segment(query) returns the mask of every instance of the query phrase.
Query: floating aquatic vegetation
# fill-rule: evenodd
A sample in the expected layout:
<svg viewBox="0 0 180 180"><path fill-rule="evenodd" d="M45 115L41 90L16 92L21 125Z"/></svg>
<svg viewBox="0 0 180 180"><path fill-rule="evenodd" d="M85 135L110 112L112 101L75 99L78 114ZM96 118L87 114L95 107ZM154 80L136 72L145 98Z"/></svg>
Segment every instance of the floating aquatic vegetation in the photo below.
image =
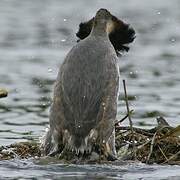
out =
<svg viewBox="0 0 180 180"><path fill-rule="evenodd" d="M39 157L41 156L41 152L39 147L39 143L34 141L30 141L28 142L24 142L12 144L8 146L1 146L0 149L0 160L6 160L16 158L26 158L35 157Z"/></svg>
<svg viewBox="0 0 180 180"><path fill-rule="evenodd" d="M175 127L175 128L169 125L166 120L162 117L158 117L157 120L158 124L155 128L149 129L133 128L135 140L135 147L136 159L142 162L147 163L169 164L180 164L180 126ZM132 159L132 134L129 126L125 127L117 126L116 129L116 148L121 150L124 144L125 145L129 144L129 148L128 150L129 154L128 158L127 156L120 157L123 159Z"/></svg>
<svg viewBox="0 0 180 180"><path fill-rule="evenodd" d="M0 98L7 97L8 93L7 90L0 88Z"/></svg>

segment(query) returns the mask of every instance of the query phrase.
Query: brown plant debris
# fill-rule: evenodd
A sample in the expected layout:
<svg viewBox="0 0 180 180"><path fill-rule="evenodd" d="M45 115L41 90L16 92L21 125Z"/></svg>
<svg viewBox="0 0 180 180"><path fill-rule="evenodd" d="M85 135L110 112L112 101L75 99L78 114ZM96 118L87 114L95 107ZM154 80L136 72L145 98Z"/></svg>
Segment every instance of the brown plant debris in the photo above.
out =
<svg viewBox="0 0 180 180"><path fill-rule="evenodd" d="M164 118L160 117L161 118L157 118L158 125L154 128L150 129L145 129L137 128L133 127L133 136L130 126L123 127L125 126L120 126L116 123L116 146L118 157L118 159L125 160L132 160L134 155L133 148L133 138L134 138L136 149L136 158L140 161L146 163L170 164L176 164L180 165L180 143L179 130L179 126L174 128L169 125ZM31 158L42 157L38 142L24 142L22 143L18 143L7 146L0 146L0 160L6 160L14 158ZM66 162L76 162L80 161L89 162L85 157L80 157L76 156L71 152L66 151L61 154L58 158L66 160ZM94 160L98 162L98 157ZM94 154L97 156L99 154Z"/></svg>
<svg viewBox="0 0 180 180"><path fill-rule="evenodd" d="M158 117L157 120L158 126L152 129L149 129L133 128L135 135L134 133L136 144L136 158L140 161L145 163L172 164L176 164L180 165L180 140L179 133L180 131L179 126L175 127L176 128L171 127L163 117ZM116 126L116 148L120 150L121 148L127 144L129 144L128 152L132 151L132 137L131 128L127 127ZM131 159L131 156L125 156L120 158L128 159Z"/></svg>
<svg viewBox="0 0 180 180"><path fill-rule="evenodd" d="M12 144L8 146L1 146L0 149L0 160L7 160L15 158L22 158L22 159L26 158L35 157L39 157L41 156L41 152L39 146L39 144L35 142L22 142L20 143Z"/></svg>
<svg viewBox="0 0 180 180"><path fill-rule="evenodd" d="M0 88L0 98L7 97L8 93L7 90Z"/></svg>

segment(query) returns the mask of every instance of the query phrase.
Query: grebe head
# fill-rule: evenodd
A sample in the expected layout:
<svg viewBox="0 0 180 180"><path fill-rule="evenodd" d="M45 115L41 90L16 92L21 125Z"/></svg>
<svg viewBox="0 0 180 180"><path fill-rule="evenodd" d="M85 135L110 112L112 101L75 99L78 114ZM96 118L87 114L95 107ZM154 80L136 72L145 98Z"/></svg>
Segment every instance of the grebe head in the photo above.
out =
<svg viewBox="0 0 180 180"><path fill-rule="evenodd" d="M133 28L128 24L119 19L115 16L111 14L108 10L104 9L99 9L94 17L88 21L83 23L80 23L79 27L79 31L76 34L80 39L81 40L85 38L91 34L89 33L93 34L97 35L97 34L101 35L104 32L108 34L109 39L114 47L115 51L116 49L117 54L119 54L119 51L128 51L129 49L130 48L126 45L134 41L135 37L135 32Z"/></svg>

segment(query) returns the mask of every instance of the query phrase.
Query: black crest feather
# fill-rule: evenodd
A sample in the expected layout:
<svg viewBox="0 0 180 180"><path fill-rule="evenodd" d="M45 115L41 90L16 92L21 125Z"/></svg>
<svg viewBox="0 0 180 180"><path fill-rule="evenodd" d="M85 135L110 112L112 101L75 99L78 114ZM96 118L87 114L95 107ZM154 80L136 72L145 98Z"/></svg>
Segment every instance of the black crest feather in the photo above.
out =
<svg viewBox="0 0 180 180"><path fill-rule="evenodd" d="M114 28L111 33L110 31L109 38L117 54L118 55L119 55L121 51L126 51L126 53L129 49L130 48L126 45L133 42L135 38L135 31L130 25L125 23L116 17L112 15L112 20L114 24ZM94 16L93 18L86 22L80 23L79 25L79 29L76 35L81 40L87 37L90 33L92 29L94 20Z"/></svg>

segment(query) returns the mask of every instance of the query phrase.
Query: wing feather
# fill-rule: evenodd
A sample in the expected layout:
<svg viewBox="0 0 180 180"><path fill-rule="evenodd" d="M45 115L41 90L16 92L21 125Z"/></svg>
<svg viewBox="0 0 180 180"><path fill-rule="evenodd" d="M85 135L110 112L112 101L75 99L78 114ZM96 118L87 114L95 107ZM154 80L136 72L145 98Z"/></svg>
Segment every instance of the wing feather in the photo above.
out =
<svg viewBox="0 0 180 180"><path fill-rule="evenodd" d="M66 57L61 74L61 78L63 91L62 90L63 103L65 111L64 113L66 118L66 122L67 128L76 133L83 134L87 133L96 125L97 121L97 117L104 93L104 91L106 84L106 71L104 67L105 63L104 58L104 54L95 55L88 51L84 51L81 47L80 49L79 47L77 55L76 53L76 49L74 50ZM83 50L83 56L78 52Z"/></svg>

